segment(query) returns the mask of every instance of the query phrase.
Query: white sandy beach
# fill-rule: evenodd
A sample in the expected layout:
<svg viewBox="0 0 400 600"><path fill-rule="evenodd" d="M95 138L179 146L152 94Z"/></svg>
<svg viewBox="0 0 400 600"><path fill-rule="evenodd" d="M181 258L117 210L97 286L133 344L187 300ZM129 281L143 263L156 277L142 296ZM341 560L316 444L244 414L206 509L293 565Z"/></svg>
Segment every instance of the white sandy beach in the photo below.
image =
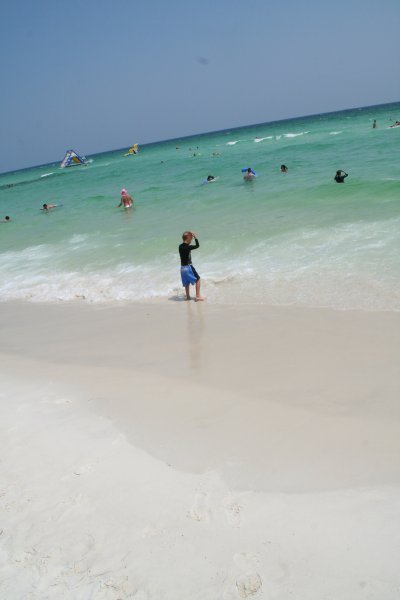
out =
<svg viewBox="0 0 400 600"><path fill-rule="evenodd" d="M83 305L1 304L2 328L0 347L2 371L0 465L0 597L8 600L37 599L233 600L243 598L288 600L392 600L400 596L400 458L400 380L399 375L400 313L357 312L258 306L213 306L206 303L156 302L107 308Z"/></svg>

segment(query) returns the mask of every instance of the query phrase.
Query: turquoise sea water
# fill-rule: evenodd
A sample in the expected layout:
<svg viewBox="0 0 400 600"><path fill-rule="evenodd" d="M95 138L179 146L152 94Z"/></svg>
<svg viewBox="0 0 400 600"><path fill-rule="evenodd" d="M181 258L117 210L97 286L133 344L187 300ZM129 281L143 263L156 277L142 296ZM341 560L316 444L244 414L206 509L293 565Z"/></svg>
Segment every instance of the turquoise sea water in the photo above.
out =
<svg viewBox="0 0 400 600"><path fill-rule="evenodd" d="M191 258L203 279L204 292L210 302L253 303L396 310L400 308L400 165L399 160L400 128L388 128L400 115L400 103L251 126L142 146L139 155L125 158L122 150L91 156L89 166L60 169L61 155L55 163L0 176L0 218L10 214L13 222L0 225L0 294L1 300L68 301L111 302L159 297L170 298L181 292L177 249L183 229L197 231L201 246ZM127 211L116 208L122 186L136 199L135 209ZM241 167L253 166L259 176L254 182L244 182ZM343 186L332 181L337 168L350 173ZM39 210L44 202L64 204L48 214ZM219 177L215 183L202 184L209 173ZM290 169L283 175L278 168L284 162ZM372 119L377 119L378 129L372 129Z"/></svg>

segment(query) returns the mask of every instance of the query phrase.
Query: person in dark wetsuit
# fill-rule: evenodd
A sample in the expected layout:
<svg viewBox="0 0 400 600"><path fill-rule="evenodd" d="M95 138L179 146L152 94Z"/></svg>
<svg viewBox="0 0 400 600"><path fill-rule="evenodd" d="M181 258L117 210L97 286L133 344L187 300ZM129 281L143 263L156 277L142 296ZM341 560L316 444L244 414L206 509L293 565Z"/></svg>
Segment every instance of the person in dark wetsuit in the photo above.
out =
<svg viewBox="0 0 400 600"><path fill-rule="evenodd" d="M181 274L182 284L185 288L186 296L186 300L190 300L190 286L195 284L196 290L196 301L200 301L204 300L200 293L200 277L192 264L191 257L191 251L200 247L200 245L196 234L190 231L185 231L182 236L183 241L179 246L179 251L181 263ZM190 245L190 244L194 237L195 245Z"/></svg>
<svg viewBox="0 0 400 600"><path fill-rule="evenodd" d="M345 172L341 170L338 170L335 175L334 180L338 183L344 183L345 178L349 175Z"/></svg>

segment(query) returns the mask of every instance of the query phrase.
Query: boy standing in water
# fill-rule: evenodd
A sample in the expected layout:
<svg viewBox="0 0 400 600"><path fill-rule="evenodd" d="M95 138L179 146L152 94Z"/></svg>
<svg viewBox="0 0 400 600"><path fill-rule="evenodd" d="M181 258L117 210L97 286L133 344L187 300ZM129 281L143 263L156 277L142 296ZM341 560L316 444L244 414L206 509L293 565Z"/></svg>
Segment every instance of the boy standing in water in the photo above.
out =
<svg viewBox="0 0 400 600"><path fill-rule="evenodd" d="M196 301L203 301L204 299L200 293L200 277L192 264L191 257L191 251L200 247L196 234L190 231L185 231L182 236L183 243L179 244L179 251L181 263L181 274L182 284L185 288L186 296L186 300L190 300L190 286L195 284L196 290ZM195 245L190 245L190 244L194 237Z"/></svg>

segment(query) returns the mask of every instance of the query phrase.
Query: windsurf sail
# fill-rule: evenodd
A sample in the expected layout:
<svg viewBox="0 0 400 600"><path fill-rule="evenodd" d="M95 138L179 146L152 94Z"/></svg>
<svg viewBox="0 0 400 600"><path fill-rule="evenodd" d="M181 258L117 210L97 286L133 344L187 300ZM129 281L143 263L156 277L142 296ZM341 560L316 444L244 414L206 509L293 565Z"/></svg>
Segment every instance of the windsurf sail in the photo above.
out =
<svg viewBox="0 0 400 600"><path fill-rule="evenodd" d="M60 165L61 169L62 168L79 165L86 164L86 158L83 156L78 155L74 150L68 150L66 153L64 158Z"/></svg>

